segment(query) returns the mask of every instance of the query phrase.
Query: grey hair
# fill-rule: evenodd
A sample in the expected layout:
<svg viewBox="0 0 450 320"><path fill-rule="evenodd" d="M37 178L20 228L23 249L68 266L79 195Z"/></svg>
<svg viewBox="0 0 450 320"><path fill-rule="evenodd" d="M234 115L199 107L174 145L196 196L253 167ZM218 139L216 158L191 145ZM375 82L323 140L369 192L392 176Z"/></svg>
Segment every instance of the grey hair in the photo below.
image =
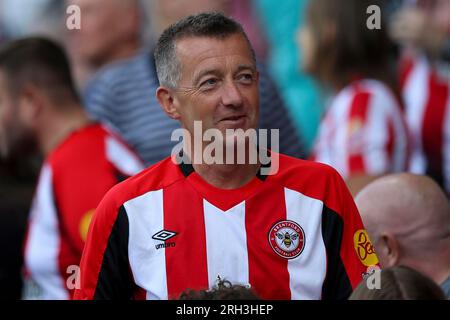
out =
<svg viewBox="0 0 450 320"><path fill-rule="evenodd" d="M155 61L157 74L160 85L175 89L181 77L181 66L176 53L176 45L174 41L166 47L164 52L161 52L158 58L156 58L156 51L155 54Z"/></svg>
<svg viewBox="0 0 450 320"><path fill-rule="evenodd" d="M162 34L158 40L154 54L157 74L160 85L175 89L181 77L181 66L176 53L176 41L188 37L209 37L222 39L235 34L242 34L245 38L252 54L253 61L256 65L256 59L254 50L250 42L241 25L233 19L227 17L221 13L215 12L203 13L189 16L168 27Z"/></svg>

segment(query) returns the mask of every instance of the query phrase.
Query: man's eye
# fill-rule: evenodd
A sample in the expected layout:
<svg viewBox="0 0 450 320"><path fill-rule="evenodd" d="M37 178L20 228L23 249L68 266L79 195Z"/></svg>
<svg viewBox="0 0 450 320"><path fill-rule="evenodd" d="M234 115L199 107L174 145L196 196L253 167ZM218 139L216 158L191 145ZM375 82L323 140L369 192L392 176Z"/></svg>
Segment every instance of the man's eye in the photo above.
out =
<svg viewBox="0 0 450 320"><path fill-rule="evenodd" d="M215 79L209 79L205 81L200 85L203 87L209 87L213 86L217 84L217 80Z"/></svg>
<svg viewBox="0 0 450 320"><path fill-rule="evenodd" d="M238 80L244 83L252 83L253 79L253 75L248 73L247 74L243 74L239 75Z"/></svg>

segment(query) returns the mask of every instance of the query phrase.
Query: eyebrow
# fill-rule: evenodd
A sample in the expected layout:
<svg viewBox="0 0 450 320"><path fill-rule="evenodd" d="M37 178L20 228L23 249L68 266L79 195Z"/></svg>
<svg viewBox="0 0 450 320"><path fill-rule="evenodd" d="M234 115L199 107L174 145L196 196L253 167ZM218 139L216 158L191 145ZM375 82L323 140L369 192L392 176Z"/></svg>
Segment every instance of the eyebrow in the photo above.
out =
<svg viewBox="0 0 450 320"><path fill-rule="evenodd" d="M249 70L253 72L256 72L257 71L255 66L253 65L240 65L238 68L237 72L235 73L238 73L245 70Z"/></svg>

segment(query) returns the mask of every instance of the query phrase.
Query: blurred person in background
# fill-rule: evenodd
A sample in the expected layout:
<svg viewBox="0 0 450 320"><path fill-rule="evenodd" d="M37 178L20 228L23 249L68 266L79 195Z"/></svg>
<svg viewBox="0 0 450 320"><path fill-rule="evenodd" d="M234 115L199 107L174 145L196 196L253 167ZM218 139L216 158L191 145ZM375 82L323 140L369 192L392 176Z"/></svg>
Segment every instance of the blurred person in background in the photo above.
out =
<svg viewBox="0 0 450 320"><path fill-rule="evenodd" d="M450 298L450 209L447 198L441 188L430 177L414 175L409 173L401 173L387 176L379 179L370 184L359 193L355 200L382 267L386 268L401 265L407 266L417 270L430 278L440 285L448 298Z"/></svg>
<svg viewBox="0 0 450 320"><path fill-rule="evenodd" d="M403 55L400 66L400 83L405 106L406 119L411 133L412 143L412 150L409 170L414 173L421 174L427 174L437 181L446 191L450 198L450 58L450 0L421 0L419 1L406 1L404 6L393 16L391 26L391 36L403 48Z"/></svg>
<svg viewBox="0 0 450 320"><path fill-rule="evenodd" d="M450 63L450 2L446 0L405 0L401 8L392 16L390 28L390 34L395 41L400 45L407 49L414 51L421 51L415 53L423 53L431 60L444 60Z"/></svg>
<svg viewBox="0 0 450 320"><path fill-rule="evenodd" d="M15 300L20 299L22 287L21 270L23 261L21 252L27 217L37 176L35 159L31 157L23 157L25 150L21 150L18 155L4 159L0 157L0 243L2 247L0 255L0 300ZM33 22L40 12L47 0L0 0L0 45L4 44L7 40L23 34L29 30ZM23 10L24 6L28 9Z"/></svg>
<svg viewBox="0 0 450 320"><path fill-rule="evenodd" d="M24 299L69 299L72 288L67 281L76 270L67 269L71 266L76 267L79 263L92 213L105 193L120 180L141 170L143 166L138 157L128 149L126 145L99 124L91 123L82 107L72 79L68 61L63 49L52 41L41 38L26 38L9 43L0 50L0 154L2 158L12 157L26 146L30 150L34 146L45 159L40 175L30 215L24 251L25 269L25 282Z"/></svg>
<svg viewBox="0 0 450 320"><path fill-rule="evenodd" d="M21 298L22 284L21 269L23 264L22 247L30 204L33 196L34 186L37 179L37 174L35 168L35 164L29 157L25 158L23 151L18 155L5 159L0 158L0 243L1 247L0 254L0 292L0 300L16 300Z"/></svg>
<svg viewBox="0 0 450 320"><path fill-rule="evenodd" d="M213 11L224 12L233 17L236 21L240 21L251 42L258 60L265 60L267 52L267 45L263 30L257 15L258 13L254 5L254 1L230 0L202 0L180 1L147 0L150 4L150 24L156 40L166 27L191 14L208 11Z"/></svg>
<svg viewBox="0 0 450 320"><path fill-rule="evenodd" d="M67 0L67 6L71 5L75 5L79 7L81 12L81 28L67 31L69 52L72 58L76 81L79 88L83 89L94 73L103 67L115 61L131 57L135 55L141 47L141 30L143 23L143 11L139 0Z"/></svg>
<svg viewBox="0 0 450 320"><path fill-rule="evenodd" d="M366 281L362 281L359 285L353 292L349 298L349 300L447 300L441 288L428 277L413 269L403 266L397 266L384 269L380 271L380 288L369 289Z"/></svg>
<svg viewBox="0 0 450 320"><path fill-rule="evenodd" d="M262 28L267 37L269 45L268 51L268 67L277 84L296 129L302 141L304 150L309 155L316 136L318 127L324 106L323 92L311 76L301 70L301 62L303 58L303 54L296 44L296 31L303 23L307 5L311 0L286 0L282 2L270 0L249 0L254 6Z"/></svg>
<svg viewBox="0 0 450 320"><path fill-rule="evenodd" d="M168 118L161 109L155 97L155 92L159 85L153 60L152 47L151 45L132 58L104 69L91 81L85 91L84 97L87 110L92 117L107 123L121 134L126 141L133 147L144 160L147 165L153 164L165 158L178 141L171 141L171 132L180 127L178 123ZM265 129L280 129L280 152L296 157L304 156L304 150L298 135L275 85L271 79L263 63L257 63L260 74L260 88L261 114L259 127ZM188 0L170 1L156 0L152 2L150 19L155 32L164 29L177 20L190 14L206 11L217 11L230 12L232 8L229 0Z"/></svg>
<svg viewBox="0 0 450 320"><path fill-rule="evenodd" d="M391 67L391 46L383 22L380 29L370 30L366 24L368 17L366 11L369 6L375 4L383 7L384 1L354 0L346 0L345 7L333 0L315 0L310 2L306 23L299 31L299 40L303 57L303 68L320 80L324 87L330 88L334 93L321 124L311 159L334 166L344 178L353 194L375 178L386 173L405 171L407 162L407 154L408 136L398 96L395 92L394 71Z"/></svg>
<svg viewBox="0 0 450 320"><path fill-rule="evenodd" d="M0 20L4 30L3 31L6 37L11 39L24 36L36 29L40 18L44 11L51 2L55 0L0 0Z"/></svg>

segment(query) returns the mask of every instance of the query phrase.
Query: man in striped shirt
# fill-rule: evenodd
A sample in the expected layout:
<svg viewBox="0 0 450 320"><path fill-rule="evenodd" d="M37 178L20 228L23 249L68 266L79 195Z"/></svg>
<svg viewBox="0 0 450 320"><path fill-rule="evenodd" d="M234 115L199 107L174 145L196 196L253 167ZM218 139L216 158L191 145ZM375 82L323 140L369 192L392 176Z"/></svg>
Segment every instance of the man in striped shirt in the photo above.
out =
<svg viewBox="0 0 450 320"><path fill-rule="evenodd" d="M392 34L396 41L405 46L406 49L400 65L400 81L405 107L406 119L411 133L412 149L409 171L418 174L426 174L432 177L447 193L450 198L450 62L447 55L443 50L444 43L449 41L450 35L450 2L446 0L428 1L419 1L417 6L407 6L398 13L393 26Z"/></svg>
<svg viewBox="0 0 450 320"><path fill-rule="evenodd" d="M141 161L124 143L99 124L91 123L81 106L72 80L68 61L61 47L48 40L39 38L28 38L10 43L0 51L0 156L8 157L24 146L26 141L33 141L37 145L39 153L45 158L41 171L30 214L24 251L25 273L24 299L69 299L75 286L74 281L70 281L70 276L76 274L91 217L100 200L109 189L125 177L135 174L144 168Z"/></svg>
<svg viewBox="0 0 450 320"><path fill-rule="evenodd" d="M400 104L392 84L390 50L391 44L384 26L377 30L367 29L365 20L360 18L370 5L383 5L384 1L370 0L346 0L346 5L353 10L340 10L339 3L333 0L310 0L306 24L300 29L299 38L303 55L303 68L318 79L323 86L332 89L332 95L325 116L321 122L312 157L313 160L330 165L339 171L346 181L351 191L355 194L368 183L380 176L392 172L400 172L406 169L408 154L408 135ZM328 25L322 21L327 21L337 29L330 35Z"/></svg>
<svg viewBox="0 0 450 320"><path fill-rule="evenodd" d="M411 135L412 145L411 160L409 166L410 171L417 174L426 174L432 177L447 193L450 198L450 77L450 64L442 62L442 66L435 62L429 60L424 56L406 56L402 66L402 91L406 108L405 112Z"/></svg>
<svg viewBox="0 0 450 320"><path fill-rule="evenodd" d="M167 158L114 188L107 194L95 213L80 267L80 287L75 294L75 299L174 299L187 289L201 290L213 287L219 278L235 284L251 285L258 296L267 299L346 299L369 267L378 262L351 196L339 174L329 166L301 160L270 152L271 163L252 162L219 164L176 162L176 156ZM240 24L217 13L189 16L166 30L159 40L155 55L160 85L157 91L158 100L169 117L179 121L187 133L183 151L193 160L209 146L201 145L199 151L195 146L195 121L201 121L204 131L211 129L222 134L233 129L251 130L256 128L258 120L258 76L253 50ZM238 136L229 136L224 140L214 141L222 147L229 137L233 141Z"/></svg>
<svg viewBox="0 0 450 320"><path fill-rule="evenodd" d="M62 10L64 5L70 8L77 7L80 11L82 15L82 23L81 28L71 30L67 34L66 44L71 57L72 68L78 89L83 89L93 76L97 72L106 66L118 61L124 59L134 56L138 51L142 42L141 29L145 29L145 19L143 1L136 0L65 0L61 6Z"/></svg>

